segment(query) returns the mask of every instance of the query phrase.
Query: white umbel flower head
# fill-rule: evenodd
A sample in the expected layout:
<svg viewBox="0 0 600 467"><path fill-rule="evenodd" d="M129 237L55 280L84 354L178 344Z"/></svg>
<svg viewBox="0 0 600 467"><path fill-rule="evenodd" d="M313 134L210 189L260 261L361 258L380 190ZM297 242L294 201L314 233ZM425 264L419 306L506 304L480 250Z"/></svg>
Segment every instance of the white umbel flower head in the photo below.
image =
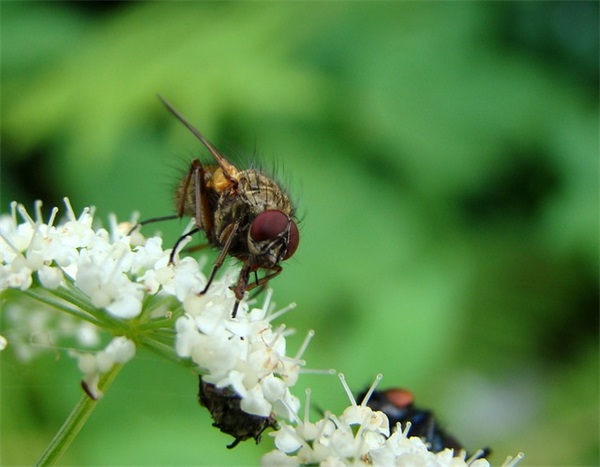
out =
<svg viewBox="0 0 600 467"><path fill-rule="evenodd" d="M79 291L85 294L93 307L104 310L114 317L120 319L130 319L138 317L142 311L143 300L146 294L173 295L181 302L198 292L207 281L193 258L185 258L173 266L169 264L170 250L163 250L161 237L145 238L135 231L131 236L127 234L135 224L130 222L117 224L115 217L111 217L111 233L102 228L92 229L94 208L85 208L79 216L75 215L69 201L66 197L67 220L55 225L58 209L54 207L48 220L44 221L41 214L41 202L36 202L34 220L21 204L11 203L11 214L0 216L0 291L10 288L28 290L37 278L44 289L53 290L70 283ZM23 221L18 222L17 214Z"/></svg>
<svg viewBox="0 0 600 467"><path fill-rule="evenodd" d="M271 322L285 311L294 308L293 304L278 312L271 314L270 305L272 291L268 291L263 306L249 309L247 303L241 302L235 319L230 318L235 299L227 284L231 283L229 277L220 282L214 283L204 296L190 295L184 302L185 315L177 320L176 327L176 352L183 357L188 357L200 367L203 381L221 388L230 387L241 397L240 409L252 415L267 417L273 412L289 419L299 409L298 399L291 394L289 388L297 381L302 361L302 354L312 333L307 336L307 340L299 353L292 357L286 355L285 326L273 328Z"/></svg>
<svg viewBox="0 0 600 467"><path fill-rule="evenodd" d="M270 303L272 292L268 291L264 306L249 308L247 302L241 301L235 320L230 316L236 299L228 286L233 282L230 276L213 282L206 294L198 295L205 287L206 280L197 261L189 257L178 260L175 265L169 263L170 250L162 250L162 240L157 237L145 239L140 233L128 234L134 224L118 224L111 218L111 230L93 229L93 209L87 208L77 218L66 197L67 217L65 222L54 224L58 210L54 209L46 222L41 216L41 203L36 203L34 220L21 205L11 204L11 215L0 217L0 290L11 288L26 290L40 285L44 290L60 292L66 290L86 299L89 308L76 312L95 323L107 316L109 326L113 318L125 322L136 319L147 325L150 318L143 309L149 295L167 297L176 303L176 319L164 324L171 330L175 321L175 351L178 356L191 359L197 365L204 382L213 384L218 388L229 388L239 395L241 410L251 415L270 417L274 412L289 419L300 404L288 389L296 383L303 362L302 355L313 333L309 333L299 352L293 357L286 355L286 326L272 327L272 321L294 307L294 304L274 313ZM110 368L107 349L96 353L73 353L79 360L89 392L95 393L98 378ZM170 311L164 310L164 316L174 316ZM47 342L51 346L51 335Z"/></svg>
<svg viewBox="0 0 600 467"><path fill-rule="evenodd" d="M473 457L466 460L464 450L456 453L450 448L437 453L431 452L421 438L409 436L410 424L390 435L388 418L384 413L372 410L366 405L369 396L382 376L379 376L361 404L357 404L342 375L339 376L350 399L351 404L339 417L326 412L324 418L314 423L309 421L308 412L310 391L307 391L306 409L304 419L295 418L295 425L280 423L280 429L270 434L274 438L276 449L263 456L261 463L265 466L292 466L309 465L332 466L354 466L358 465L395 466L470 467L490 467L487 460ZM524 456L520 454L514 458L507 458L502 467L514 467Z"/></svg>
<svg viewBox="0 0 600 467"><path fill-rule="evenodd" d="M11 203L11 215L0 217L0 291L9 288L27 289L31 287L34 273L43 287L51 290L60 287L67 280L73 280L77 288L88 296L93 306L104 309L114 317L128 319L138 316L141 312L144 286L136 281L132 267L136 262L135 257L138 253L132 249L131 238L124 235L112 240L105 229L92 229L93 208L85 208L79 218L75 216L69 201L66 197L67 221L58 225L54 225L58 210L54 207L48 221L44 222L41 213L41 202L36 202L36 220L32 218L21 204ZM24 222L18 223L17 212Z"/></svg>
<svg viewBox="0 0 600 467"><path fill-rule="evenodd" d="M36 202L33 218L21 204L11 203L11 214L0 216L0 292L7 289L26 291L35 301L23 296L5 303L3 318L9 326L6 336L20 360L28 361L43 351L54 349L63 342L75 342L80 350L69 352L78 358L90 395L97 395L97 381L115 363L123 363L135 353L135 343L127 338L124 354L118 344L125 337L118 337L104 350L98 349L103 329L117 336L129 328L128 320L134 319L135 330L157 317L171 316L170 305L181 314L181 301L202 288L206 281L194 259L186 258L173 267L169 265L170 250L162 250L162 238L154 237L146 239L139 233L128 234L135 225L134 221L118 224L114 215L109 218L110 232L102 228L92 228L94 208L85 208L78 217L74 213L69 200L65 198L66 220L57 223L58 208L53 208L47 221L41 215L41 202ZM144 311L143 306L149 295L157 295L151 307ZM163 331L171 335L174 321L167 319ZM152 327L154 333L162 330Z"/></svg>

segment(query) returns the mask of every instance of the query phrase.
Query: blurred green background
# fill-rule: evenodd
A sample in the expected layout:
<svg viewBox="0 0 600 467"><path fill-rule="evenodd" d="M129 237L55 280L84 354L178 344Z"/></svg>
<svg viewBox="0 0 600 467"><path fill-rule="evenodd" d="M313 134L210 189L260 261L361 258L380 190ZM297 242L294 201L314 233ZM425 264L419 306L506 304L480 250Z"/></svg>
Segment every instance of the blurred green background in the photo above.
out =
<svg viewBox="0 0 600 467"><path fill-rule="evenodd" d="M595 465L599 464L598 259L598 2L332 3L67 3L1 2L2 212L14 198L28 205L42 198L46 212L68 194L76 210L95 204L100 219L112 212L125 219L136 209L145 218L173 213L172 190L193 156L210 159L197 141L160 104L155 94L163 94L225 154L241 164L257 156L278 174L296 200L302 221L300 249L273 284L277 304L299 303L283 320L299 332L288 340L292 355L309 328L317 332L305 356L309 367L341 370L356 392L368 386L379 371L385 375L380 387L401 386L413 390L419 404L434 410L444 426L471 450L491 445L496 465L508 454L527 453L523 465ZM232 440L211 427L207 412L197 406L197 379L192 373L142 352L122 373L61 462L66 465L112 465L255 464L272 443L244 443L231 452L224 447ZM79 371L65 352L51 353L27 366L18 363L9 349L1 353L1 464L12 465L34 463L80 396ZM337 411L348 403L336 376L302 376L294 392L303 399L303 387L312 386L315 405ZM186 222L156 225L165 233L165 247L175 240Z"/></svg>

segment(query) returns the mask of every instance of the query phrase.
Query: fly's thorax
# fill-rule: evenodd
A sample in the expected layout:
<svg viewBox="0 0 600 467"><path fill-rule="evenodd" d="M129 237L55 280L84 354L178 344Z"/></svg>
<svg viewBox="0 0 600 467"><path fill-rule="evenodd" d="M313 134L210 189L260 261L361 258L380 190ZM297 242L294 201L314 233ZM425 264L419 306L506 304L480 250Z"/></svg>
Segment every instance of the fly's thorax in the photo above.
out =
<svg viewBox="0 0 600 467"><path fill-rule="evenodd" d="M250 258L253 263L268 266L276 265L285 253L286 247L281 241L275 242L257 242L252 239L250 232L254 220L262 213L269 211L278 211L291 219L293 210L292 205L286 193L270 178L257 170L248 170L239 172L237 186L221 191L214 218L215 235L223 243L227 236L228 230L233 223L239 222L239 226L236 240L232 246L232 253L239 257Z"/></svg>
<svg viewBox="0 0 600 467"><path fill-rule="evenodd" d="M216 206L214 220L215 232L218 238L227 227L237 221L240 223L239 232L247 232L253 219L261 213L268 210L277 210L291 216L292 206L287 196L274 181L256 170L241 171L237 187L232 187L219 193L219 199Z"/></svg>
<svg viewBox="0 0 600 467"><path fill-rule="evenodd" d="M292 214L292 205L287 195L275 181L257 170L248 170L240 173L238 191L246 197L250 209L256 214L269 210L278 210L289 216Z"/></svg>

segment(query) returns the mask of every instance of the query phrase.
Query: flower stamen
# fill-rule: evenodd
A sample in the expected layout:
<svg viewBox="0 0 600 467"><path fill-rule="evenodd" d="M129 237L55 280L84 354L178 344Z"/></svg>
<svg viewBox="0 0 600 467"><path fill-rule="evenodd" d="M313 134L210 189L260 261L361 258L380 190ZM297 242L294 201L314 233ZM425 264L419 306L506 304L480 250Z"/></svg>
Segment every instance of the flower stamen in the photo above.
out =
<svg viewBox="0 0 600 467"><path fill-rule="evenodd" d="M370 398L381 380L384 376L380 373L376 375L375 381L374 381L364 397L362 402L361 403L361 407L366 407Z"/></svg>
<svg viewBox="0 0 600 467"><path fill-rule="evenodd" d="M296 354L294 358L296 360L300 360L302 357L308 346L308 345L314 336L315 335L315 331L311 329L312 330L309 330L300 348Z"/></svg>
<svg viewBox="0 0 600 467"><path fill-rule="evenodd" d="M68 197L64 197L63 200L67 210L67 215L69 220L72 221L76 221L77 219L69 199Z"/></svg>
<svg viewBox="0 0 600 467"><path fill-rule="evenodd" d="M53 207L51 211L49 219L47 224L48 228L48 229L52 228L57 214L59 210L57 207Z"/></svg>
<svg viewBox="0 0 600 467"><path fill-rule="evenodd" d="M296 303L292 302L287 306L278 311L268 315L266 319L270 322L280 317L286 313L296 308Z"/></svg>
<svg viewBox="0 0 600 467"><path fill-rule="evenodd" d="M34 204L34 208L36 215L36 223L40 224L43 222L43 218L41 210L42 205L42 201L40 200L36 200Z"/></svg>
<svg viewBox="0 0 600 467"><path fill-rule="evenodd" d="M338 376L348 397L349 401L350 401L352 406L356 407L357 405L356 401L345 379L345 377L343 373L338 373Z"/></svg>
<svg viewBox="0 0 600 467"><path fill-rule="evenodd" d="M28 213L25 208L22 204L18 204L17 209L18 212L22 219L28 223L33 227L36 227L37 223L31 217Z"/></svg>

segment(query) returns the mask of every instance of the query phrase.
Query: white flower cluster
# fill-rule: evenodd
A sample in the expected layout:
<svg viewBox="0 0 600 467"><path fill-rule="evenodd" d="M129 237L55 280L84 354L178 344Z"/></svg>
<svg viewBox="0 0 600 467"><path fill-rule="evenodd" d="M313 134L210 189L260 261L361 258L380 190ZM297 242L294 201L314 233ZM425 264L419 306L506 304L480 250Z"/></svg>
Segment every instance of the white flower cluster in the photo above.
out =
<svg viewBox="0 0 600 467"><path fill-rule="evenodd" d="M290 394L289 387L294 385L298 379L302 354L312 336L310 332L300 350L293 358L286 356L286 342L283 325L276 330L272 328L271 321L293 307L293 304L275 313L271 313L270 307L271 291L269 290L263 306L249 309L246 303L240 304L236 318L230 319L235 298L227 292L228 279L212 286L207 294L202 296L191 295L184 302L185 315L176 322L176 351L181 356L190 358L207 372L202 380L220 387L232 387L241 398L241 409L249 414L267 417L274 411L279 415L289 419L295 415L299 406L298 399Z"/></svg>
<svg viewBox="0 0 600 467"><path fill-rule="evenodd" d="M92 229L93 210L87 208L77 218L66 198L67 222L54 226L58 209L53 210L48 222L43 222L40 203L36 203L36 220L30 216L22 205L11 204L11 215L0 216L0 291L10 288L25 290L34 285L34 273L43 289L51 291L70 287L87 298L94 312L101 313L105 311L114 318L126 321L143 315L144 298L150 295L174 297L183 304L185 314L176 321L175 350L180 357L189 358L198 365L204 381L220 387L232 387L241 398L241 409L250 414L268 417L273 411L289 419L300 404L291 394L288 388L296 383L302 362L301 357L312 334L310 333L301 349L293 358L286 356L285 326L274 329L270 323L294 305L274 313L270 308L270 291L263 307L250 309L245 301L241 303L235 320L231 318L235 297L228 287L234 280L230 277L214 281L206 294L199 296L207 281L197 261L189 257L177 261L176 265L169 265L170 250L163 250L161 237L145 238L138 233L128 236L132 223L117 224L113 218L111 233L104 229ZM91 393L99 396L96 385L100 375L124 359L119 352L113 352L115 341L95 355L72 352L78 359ZM133 355L128 343L124 355ZM17 212L24 222L17 223Z"/></svg>
<svg viewBox="0 0 600 467"><path fill-rule="evenodd" d="M366 405L369 397L380 377L375 383L361 404L357 404L341 374L340 377L351 402L339 417L327 412L323 418L315 423L310 422L308 417L309 397L311 392L307 391L306 409L304 420L295 418L296 426L280 423L280 429L270 435L274 437L276 449L262 457L262 466L285 466L318 465L325 467L366 465L385 466L478 467L490 467L488 461L475 455L466 460L464 450L456 453L450 448L437 453L432 452L420 437L409 437L410 423L402 430L400 426L390 437L389 420L383 412L374 411ZM524 456L520 454L514 458L508 457L502 467L514 467Z"/></svg>
<svg viewBox="0 0 600 467"><path fill-rule="evenodd" d="M126 236L133 223L118 224L112 219L111 234L104 229L93 229L93 209L86 207L78 218L74 213L69 201L66 197L67 220L54 226L58 211L55 207L46 223L42 219L40 202L36 203L36 216L35 221L21 204L11 203L11 214L0 216L0 291L11 288L25 291L35 286L34 274L42 288L51 293L69 289L88 301L88 306L99 314L95 316L88 310L78 310L79 314L91 320L85 321L38 302L12 301L5 305L3 313L8 328L6 332L8 340L21 360L27 361L42 351L54 348L63 340L74 338L81 347L97 351L92 352L70 351L71 355L78 358L87 392L94 398L102 396L97 386L101 374L110 370L115 363L124 363L135 355L135 343L123 336L116 337L103 349L97 349L101 343L100 330L93 322L99 323L98 316L106 312L114 318L129 319L140 315L145 292L151 289L157 290L155 283L161 265L168 263L168 252L163 252L160 238L151 238L145 241L141 235ZM164 281L167 289L174 282L169 275ZM66 299L58 302L72 307L73 303ZM22 219L20 224L17 220L17 212ZM138 242L134 249L131 242Z"/></svg>
<svg viewBox="0 0 600 467"><path fill-rule="evenodd" d="M172 273L160 274L161 270L167 269L168 252L161 249L162 239L156 237L145 240L141 235L127 236L127 231L132 227L131 223L116 224L113 218L112 235L104 229L92 229L93 209L85 208L79 218L75 216L68 199L64 199L67 209L67 221L59 225L54 225L58 209L54 208L47 223L42 222L41 203L36 203L36 220L32 219L23 206L12 202L10 215L0 216L0 291L9 288L25 290L32 286L34 272L43 288L52 290L64 285L66 280L73 280L76 288L87 296L94 307L105 310L114 317L128 319L140 316L144 293L158 290L156 278L162 278L163 284L173 286L174 278ZM23 219L22 223L17 222L17 211ZM198 282L203 279L198 273Z"/></svg>
<svg viewBox="0 0 600 467"><path fill-rule="evenodd" d="M63 342L74 342L80 349L96 349L101 343L100 330L94 325L87 321L82 321L42 303L37 303L29 300L8 301L2 305L2 316L3 326L5 330L4 344L5 348L10 340L10 345L19 361L24 362L29 362L41 354L57 348Z"/></svg>

